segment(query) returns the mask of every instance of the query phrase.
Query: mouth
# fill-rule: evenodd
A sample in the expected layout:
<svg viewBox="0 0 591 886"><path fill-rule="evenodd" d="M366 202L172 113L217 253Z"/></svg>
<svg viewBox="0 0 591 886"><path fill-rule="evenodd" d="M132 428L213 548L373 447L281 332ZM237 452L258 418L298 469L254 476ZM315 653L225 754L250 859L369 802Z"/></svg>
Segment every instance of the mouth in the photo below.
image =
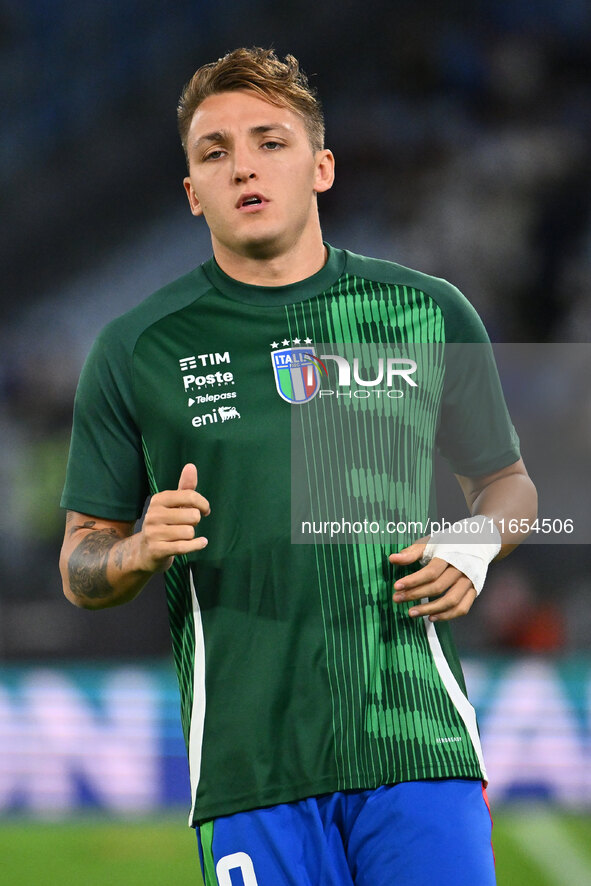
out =
<svg viewBox="0 0 591 886"><path fill-rule="evenodd" d="M242 211L247 212L257 211L263 207L269 202L263 195L256 193L248 193L242 195L239 199L236 205L236 208Z"/></svg>

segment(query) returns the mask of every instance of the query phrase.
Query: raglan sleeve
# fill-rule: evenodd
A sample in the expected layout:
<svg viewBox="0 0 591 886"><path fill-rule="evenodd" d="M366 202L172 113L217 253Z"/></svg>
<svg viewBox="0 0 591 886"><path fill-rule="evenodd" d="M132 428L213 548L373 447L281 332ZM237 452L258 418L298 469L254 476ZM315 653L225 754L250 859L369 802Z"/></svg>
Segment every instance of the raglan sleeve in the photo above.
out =
<svg viewBox="0 0 591 886"><path fill-rule="evenodd" d="M470 477L482 476L497 471L514 463L520 458L519 440L507 408L491 343L479 315L463 295L456 290L453 305L446 319L445 377L438 430L436 440L438 450L449 463L454 473Z"/></svg>
<svg viewBox="0 0 591 886"><path fill-rule="evenodd" d="M142 441L134 407L131 354L115 324L102 331L91 350L82 370L75 398L72 432L65 484L61 501L62 507L105 519L129 521L137 519L141 514L149 490L142 450Z"/></svg>

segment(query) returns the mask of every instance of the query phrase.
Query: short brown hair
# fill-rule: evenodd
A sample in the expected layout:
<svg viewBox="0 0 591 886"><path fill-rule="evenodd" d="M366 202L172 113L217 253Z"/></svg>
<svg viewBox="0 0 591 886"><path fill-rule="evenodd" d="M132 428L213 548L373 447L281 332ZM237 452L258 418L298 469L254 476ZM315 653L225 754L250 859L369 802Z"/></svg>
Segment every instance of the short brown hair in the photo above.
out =
<svg viewBox="0 0 591 886"><path fill-rule="evenodd" d="M277 57L274 50L254 47L236 49L216 61L200 67L183 89L177 108L178 129L185 154L188 160L187 142L189 129L196 109L209 96L229 91L246 90L253 91L272 104L289 109L302 116L313 151L320 150L324 147L324 120L321 104L314 89L309 85L306 75L300 70L298 61L293 55L286 55L284 63Z"/></svg>

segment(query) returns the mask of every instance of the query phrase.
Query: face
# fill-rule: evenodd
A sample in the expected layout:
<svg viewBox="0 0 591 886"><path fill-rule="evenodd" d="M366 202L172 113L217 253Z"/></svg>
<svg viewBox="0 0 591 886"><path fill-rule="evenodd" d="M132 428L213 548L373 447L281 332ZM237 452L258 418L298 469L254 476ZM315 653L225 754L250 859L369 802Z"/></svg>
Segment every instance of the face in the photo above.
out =
<svg viewBox="0 0 591 886"><path fill-rule="evenodd" d="M197 109L192 120L188 137L189 174L184 183L193 215L204 215L210 229L215 253L231 252L235 255L256 258L270 258L289 250L308 231L318 224L316 194L331 187L334 175L334 160L329 150L313 151L302 118L291 110L270 104L249 91L235 91L209 96Z"/></svg>

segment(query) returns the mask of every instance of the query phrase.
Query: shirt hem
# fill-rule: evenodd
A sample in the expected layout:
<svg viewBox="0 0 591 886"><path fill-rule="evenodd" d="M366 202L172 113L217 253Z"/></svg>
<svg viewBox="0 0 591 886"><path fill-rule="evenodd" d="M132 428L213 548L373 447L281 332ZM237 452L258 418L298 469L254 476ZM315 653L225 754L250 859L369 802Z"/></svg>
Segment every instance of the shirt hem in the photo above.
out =
<svg viewBox="0 0 591 886"><path fill-rule="evenodd" d="M63 496L60 503L60 507L69 510L108 520L117 520L129 522L138 520L141 515L141 508L138 513L137 509L126 506L119 506L111 502L105 503L92 502L92 501Z"/></svg>
<svg viewBox="0 0 591 886"><path fill-rule="evenodd" d="M343 780L335 776L312 783L286 787L276 787L255 795L251 794L233 798L222 804L196 804L195 813L188 826L196 827L208 821L246 811L300 801L309 797L349 790L372 790L381 786L413 781L436 779L466 778L482 781L483 775L478 765L468 765L464 768L455 768L451 771L443 773L437 768L422 769L381 779L361 777L356 781Z"/></svg>

